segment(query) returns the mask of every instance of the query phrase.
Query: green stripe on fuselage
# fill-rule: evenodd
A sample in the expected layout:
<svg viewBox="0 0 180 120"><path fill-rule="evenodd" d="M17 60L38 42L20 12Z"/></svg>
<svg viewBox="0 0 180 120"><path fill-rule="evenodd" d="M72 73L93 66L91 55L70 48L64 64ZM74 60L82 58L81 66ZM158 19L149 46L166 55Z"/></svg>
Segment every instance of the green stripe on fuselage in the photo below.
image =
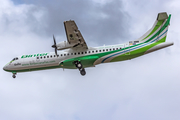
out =
<svg viewBox="0 0 180 120"><path fill-rule="evenodd" d="M124 50L124 48L120 50L115 50L107 52L100 53L89 55L79 57L68 59L64 61L63 62L63 67L65 68L74 69L72 68L76 69L75 65L72 63L75 61L81 61L81 62L84 68L85 67L92 67L95 61L100 58L107 55L120 51Z"/></svg>
<svg viewBox="0 0 180 120"><path fill-rule="evenodd" d="M126 60L131 59L144 55L145 52L151 48L159 44L164 42L166 40L166 36L157 42L153 43L149 45L136 50L130 52L129 55L124 54L117 57L116 57L109 62L114 62Z"/></svg>

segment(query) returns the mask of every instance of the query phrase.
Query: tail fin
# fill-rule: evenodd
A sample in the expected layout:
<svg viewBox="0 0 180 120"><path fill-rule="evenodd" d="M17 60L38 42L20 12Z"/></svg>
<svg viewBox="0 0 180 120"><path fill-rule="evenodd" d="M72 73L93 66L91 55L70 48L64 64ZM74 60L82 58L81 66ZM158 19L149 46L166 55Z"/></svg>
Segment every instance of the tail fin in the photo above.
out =
<svg viewBox="0 0 180 120"><path fill-rule="evenodd" d="M140 43L145 42L155 42L159 41L161 42L165 42L168 29L169 24L170 26L170 21L171 15L169 15L169 18L166 12L162 12L164 13L159 13L155 22L152 28L143 35L143 36L136 40L137 41L142 42Z"/></svg>

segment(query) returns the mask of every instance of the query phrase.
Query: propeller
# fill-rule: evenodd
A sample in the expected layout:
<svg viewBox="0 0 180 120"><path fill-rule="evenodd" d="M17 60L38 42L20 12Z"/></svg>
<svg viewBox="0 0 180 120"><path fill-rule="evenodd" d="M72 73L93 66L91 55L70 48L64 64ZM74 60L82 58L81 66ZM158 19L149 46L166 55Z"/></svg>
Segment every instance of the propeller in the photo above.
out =
<svg viewBox="0 0 180 120"><path fill-rule="evenodd" d="M54 48L55 48L55 53L57 57L57 50L56 41L54 36L53 34L54 45L51 46Z"/></svg>

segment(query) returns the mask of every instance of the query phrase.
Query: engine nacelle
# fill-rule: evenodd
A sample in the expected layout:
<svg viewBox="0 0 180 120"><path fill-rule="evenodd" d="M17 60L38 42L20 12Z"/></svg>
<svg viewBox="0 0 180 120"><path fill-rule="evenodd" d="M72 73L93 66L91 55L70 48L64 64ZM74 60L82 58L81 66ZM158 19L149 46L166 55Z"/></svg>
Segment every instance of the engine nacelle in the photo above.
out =
<svg viewBox="0 0 180 120"><path fill-rule="evenodd" d="M70 44L66 41L64 41L59 43L55 46L57 46L57 50L61 50L71 48L75 46L76 44L77 43L72 44L74 43Z"/></svg>

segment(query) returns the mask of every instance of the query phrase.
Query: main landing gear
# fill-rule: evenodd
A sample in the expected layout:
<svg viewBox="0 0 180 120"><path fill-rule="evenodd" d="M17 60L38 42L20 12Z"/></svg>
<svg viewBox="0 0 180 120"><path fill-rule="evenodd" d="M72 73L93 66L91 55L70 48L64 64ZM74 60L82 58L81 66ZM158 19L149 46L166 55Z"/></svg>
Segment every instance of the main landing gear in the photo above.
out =
<svg viewBox="0 0 180 120"><path fill-rule="evenodd" d="M16 78L16 74L18 73L13 73L12 77L15 78Z"/></svg>
<svg viewBox="0 0 180 120"><path fill-rule="evenodd" d="M79 69L81 75L83 76L87 73L86 72L82 65L80 61L74 61L75 66Z"/></svg>

